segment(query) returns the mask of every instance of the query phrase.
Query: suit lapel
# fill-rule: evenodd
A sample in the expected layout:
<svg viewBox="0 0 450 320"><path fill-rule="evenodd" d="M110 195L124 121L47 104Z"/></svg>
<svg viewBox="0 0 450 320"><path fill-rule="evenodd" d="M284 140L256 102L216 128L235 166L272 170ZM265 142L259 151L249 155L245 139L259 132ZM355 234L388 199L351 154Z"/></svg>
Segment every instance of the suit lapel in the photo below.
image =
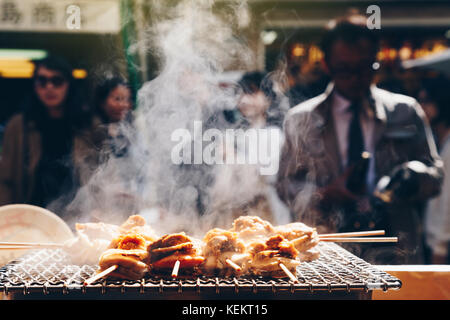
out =
<svg viewBox="0 0 450 320"><path fill-rule="evenodd" d="M331 82L325 92L327 97L316 109L322 120L318 127L326 152L326 162L333 177L335 177L343 171L342 160L340 155L336 131L331 108L331 99L334 88L333 84ZM374 142L375 150L380 150L378 146L385 131L386 125L386 113L385 108L379 96L379 92L374 84L370 89L370 93L369 101L373 109L375 118L374 135ZM376 151L375 154L375 174L378 176L380 162Z"/></svg>
<svg viewBox="0 0 450 320"><path fill-rule="evenodd" d="M326 93L328 97L317 107L317 111L323 121L320 125L319 131L321 135L322 141L324 142L325 154L326 160L325 158L326 165L329 170L332 179L338 176L341 171L343 171L341 158L339 150L337 138L331 107L331 98L334 87L332 83L327 87Z"/></svg>
<svg viewBox="0 0 450 320"><path fill-rule="evenodd" d="M379 97L377 88L375 86L371 86L371 92L370 103L373 108L375 114L374 143L375 149L379 142L385 130L386 126L386 112L383 103Z"/></svg>
<svg viewBox="0 0 450 320"><path fill-rule="evenodd" d="M374 145L375 151L374 158L375 164L374 168L375 172L375 184L380 178L380 172L384 171L381 169L385 164L386 160L384 156L382 156L384 146L380 145L383 135L386 129L387 118L384 104L380 98L378 90L374 84L371 88L370 102L375 114L374 139Z"/></svg>

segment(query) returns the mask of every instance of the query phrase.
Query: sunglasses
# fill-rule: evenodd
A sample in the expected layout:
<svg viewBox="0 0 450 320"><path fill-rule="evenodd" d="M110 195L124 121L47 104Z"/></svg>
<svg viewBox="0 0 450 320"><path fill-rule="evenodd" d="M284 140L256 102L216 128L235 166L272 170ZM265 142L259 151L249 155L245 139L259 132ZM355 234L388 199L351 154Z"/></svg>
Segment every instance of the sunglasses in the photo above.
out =
<svg viewBox="0 0 450 320"><path fill-rule="evenodd" d="M59 76L48 77L42 76L37 76L35 80L35 83L40 87L44 88L46 87L48 83L50 83L55 87L59 87L63 85L66 81L65 77Z"/></svg>

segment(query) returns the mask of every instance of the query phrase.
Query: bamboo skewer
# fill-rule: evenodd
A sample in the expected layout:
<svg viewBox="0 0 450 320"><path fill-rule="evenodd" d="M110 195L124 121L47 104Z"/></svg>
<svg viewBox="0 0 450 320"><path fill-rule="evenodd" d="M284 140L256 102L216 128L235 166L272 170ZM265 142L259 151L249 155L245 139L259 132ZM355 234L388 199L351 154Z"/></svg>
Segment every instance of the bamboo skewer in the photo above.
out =
<svg viewBox="0 0 450 320"><path fill-rule="evenodd" d="M361 237L331 237L327 238L321 238L320 241L329 242L398 242L398 238L396 237L371 237L367 238Z"/></svg>
<svg viewBox="0 0 450 320"><path fill-rule="evenodd" d="M398 242L398 237L371 237L369 236L382 235L386 234L384 230L375 230L373 231L355 232L333 233L319 235L319 240L323 242L352 242L356 243L359 242L363 243L378 242L378 243L385 242ZM64 244L54 243L42 243L20 242L0 242L0 250L23 250L32 249L55 248L59 248L64 247ZM115 271L120 266L114 265L84 281L84 285L89 285ZM287 276L295 283L299 282L297 278L281 261L278 265ZM237 272L241 272L242 268L230 259L225 259L226 264L232 268ZM177 278L180 268L180 262L178 259L174 265L172 272L172 278Z"/></svg>
<svg viewBox="0 0 450 320"><path fill-rule="evenodd" d="M0 250L27 250L38 249L42 249L46 247L27 246L0 246Z"/></svg>
<svg viewBox="0 0 450 320"><path fill-rule="evenodd" d="M384 230L375 230L373 231L353 232L336 233L324 234L319 235L319 238L326 238L345 237L362 237L367 236L382 235L386 234Z"/></svg>
<svg viewBox="0 0 450 320"><path fill-rule="evenodd" d="M89 285L98 280L106 276L114 271L118 268L118 265L114 265L97 274L90 278L85 281L84 280L84 285Z"/></svg>
<svg viewBox="0 0 450 320"><path fill-rule="evenodd" d="M180 262L181 261L177 260L174 265L174 267L172 273L172 278L176 278L178 275L179 270L180 266Z"/></svg>
<svg viewBox="0 0 450 320"><path fill-rule="evenodd" d="M299 282L296 276L292 274L284 264L280 262L279 265L280 267L285 273L294 283L298 283Z"/></svg>
<svg viewBox="0 0 450 320"><path fill-rule="evenodd" d="M19 242L0 242L0 250L22 249L32 249L53 248L57 248L64 247L64 245L63 244L53 243L39 243Z"/></svg>
<svg viewBox="0 0 450 320"><path fill-rule="evenodd" d="M231 260L230 259L226 259L225 262L237 272L241 272L242 268Z"/></svg>
<svg viewBox="0 0 450 320"><path fill-rule="evenodd" d="M382 230L373 230L375 231L355 232L337 233L323 234L319 235L319 239L323 241L336 241L342 242L346 241L349 242L354 239L350 237L365 237L377 235L384 235L386 231ZM42 243L20 242L0 242L0 250L12 250L29 249L52 248L59 248L64 247L64 244L54 243ZM365 238L363 241L362 238L359 242L398 242L392 238ZM241 268L235 264L235 266L229 265L237 269ZM343 240L330 240L332 239L336 239L339 238ZM349 237L347 240L343 238Z"/></svg>

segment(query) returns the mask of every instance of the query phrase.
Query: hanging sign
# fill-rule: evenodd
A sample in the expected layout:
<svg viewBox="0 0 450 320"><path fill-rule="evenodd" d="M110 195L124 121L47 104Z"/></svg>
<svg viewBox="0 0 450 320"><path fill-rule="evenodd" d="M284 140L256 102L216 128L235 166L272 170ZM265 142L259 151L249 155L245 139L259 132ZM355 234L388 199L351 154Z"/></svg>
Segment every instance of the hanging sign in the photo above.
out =
<svg viewBox="0 0 450 320"><path fill-rule="evenodd" d="M120 30L120 11L119 0L0 0L0 31L39 32L65 32L72 33L76 32L93 33L118 33Z"/></svg>

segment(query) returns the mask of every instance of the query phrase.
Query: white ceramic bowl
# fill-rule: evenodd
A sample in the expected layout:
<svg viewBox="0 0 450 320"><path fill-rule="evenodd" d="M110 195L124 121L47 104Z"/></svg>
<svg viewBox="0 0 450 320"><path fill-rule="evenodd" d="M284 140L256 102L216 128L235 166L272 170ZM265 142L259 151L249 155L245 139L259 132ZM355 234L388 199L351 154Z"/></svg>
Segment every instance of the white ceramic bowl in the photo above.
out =
<svg viewBox="0 0 450 320"><path fill-rule="evenodd" d="M59 217L50 211L43 208L31 205L21 204L14 204L0 207L0 242L30 242L61 243L73 237L73 233L67 224ZM28 250L0 250L0 266L23 255Z"/></svg>

